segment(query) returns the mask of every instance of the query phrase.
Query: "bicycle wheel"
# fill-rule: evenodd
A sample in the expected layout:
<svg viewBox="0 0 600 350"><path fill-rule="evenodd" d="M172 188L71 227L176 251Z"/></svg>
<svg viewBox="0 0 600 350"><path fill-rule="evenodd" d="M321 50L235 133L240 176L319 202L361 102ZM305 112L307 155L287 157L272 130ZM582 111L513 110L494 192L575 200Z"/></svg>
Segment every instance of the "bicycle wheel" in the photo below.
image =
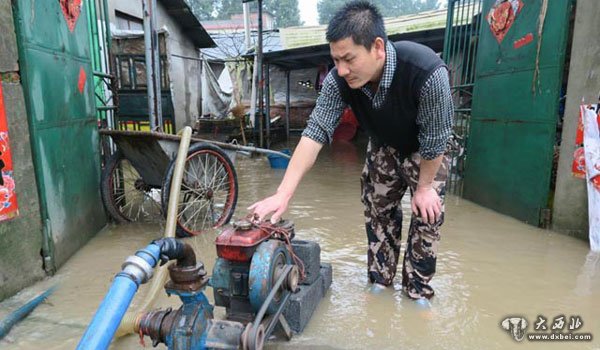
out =
<svg viewBox="0 0 600 350"><path fill-rule="evenodd" d="M101 196L104 204L109 214L116 222L121 223L140 221L156 221L162 217L160 201L160 188L156 188L146 184L138 172L119 150L116 153L110 156L102 172L101 185Z"/></svg>
<svg viewBox="0 0 600 350"><path fill-rule="evenodd" d="M197 143L190 146L185 163L178 203L177 226L177 236L182 237L199 234L208 229L219 227L229 222L234 212L237 201L238 190L237 183L237 176L233 165L229 157L218 147L205 143ZM162 205L163 211L166 216L175 164L174 159L169 165L165 178L162 193Z"/></svg>

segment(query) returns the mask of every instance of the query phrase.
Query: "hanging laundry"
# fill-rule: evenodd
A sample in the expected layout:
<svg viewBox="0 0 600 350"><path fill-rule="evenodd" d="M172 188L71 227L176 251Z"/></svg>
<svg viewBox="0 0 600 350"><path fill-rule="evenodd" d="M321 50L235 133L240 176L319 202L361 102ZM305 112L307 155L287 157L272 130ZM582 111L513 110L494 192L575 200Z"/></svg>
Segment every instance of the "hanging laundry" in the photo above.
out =
<svg viewBox="0 0 600 350"><path fill-rule="evenodd" d="M575 147L574 156L573 154L572 172L573 176L577 178L585 179L585 158L583 145L584 137L583 118L583 114L584 108L580 108L577 130L576 129Z"/></svg>
<svg viewBox="0 0 600 350"><path fill-rule="evenodd" d="M588 106L582 105L580 109L583 121L584 130L583 139L585 155L585 170L587 182L589 222L589 232L590 246L592 251L600 251L600 121L599 116L596 108L589 105Z"/></svg>

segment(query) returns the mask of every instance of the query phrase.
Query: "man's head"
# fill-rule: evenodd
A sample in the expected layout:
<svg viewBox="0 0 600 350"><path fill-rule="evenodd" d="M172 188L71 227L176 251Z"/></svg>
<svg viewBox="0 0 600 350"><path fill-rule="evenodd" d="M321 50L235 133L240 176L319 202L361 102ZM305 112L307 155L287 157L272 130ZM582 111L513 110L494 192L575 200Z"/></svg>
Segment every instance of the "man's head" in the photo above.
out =
<svg viewBox="0 0 600 350"><path fill-rule="evenodd" d="M340 77L343 77L351 88L357 89L370 82L378 83L381 78L385 61L385 45L387 38L382 16L376 7L367 1L353 1L345 4L334 16L327 27L326 38L330 45L330 51Z"/></svg>

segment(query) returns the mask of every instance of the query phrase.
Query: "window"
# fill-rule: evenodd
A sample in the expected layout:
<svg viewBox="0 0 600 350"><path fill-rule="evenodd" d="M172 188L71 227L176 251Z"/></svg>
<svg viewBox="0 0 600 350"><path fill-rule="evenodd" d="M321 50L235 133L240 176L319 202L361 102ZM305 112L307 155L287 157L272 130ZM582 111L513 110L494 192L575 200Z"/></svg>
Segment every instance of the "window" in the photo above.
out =
<svg viewBox="0 0 600 350"><path fill-rule="evenodd" d="M117 28L125 30L143 30L143 20L139 18L135 17L119 11L115 11Z"/></svg>

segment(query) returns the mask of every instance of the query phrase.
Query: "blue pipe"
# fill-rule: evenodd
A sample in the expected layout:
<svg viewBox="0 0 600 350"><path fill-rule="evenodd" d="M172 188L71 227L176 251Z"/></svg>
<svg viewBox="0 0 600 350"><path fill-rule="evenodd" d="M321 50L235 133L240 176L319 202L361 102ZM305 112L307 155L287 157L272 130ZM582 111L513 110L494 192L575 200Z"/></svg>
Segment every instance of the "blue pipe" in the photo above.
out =
<svg viewBox="0 0 600 350"><path fill-rule="evenodd" d="M144 283L150 278L142 279L128 271L127 267L124 267L123 271L116 276L107 294L102 302L78 345L77 349L86 350L107 349L115 334L121 321L131 302L140 284ZM141 258L153 268L155 267L160 259L161 248L159 244L152 243L142 250L137 251L135 256Z"/></svg>
<svg viewBox="0 0 600 350"><path fill-rule="evenodd" d="M5 319L0 322L0 339L4 338L9 332L13 326L28 315L32 311L41 303L51 294L53 293L57 286L53 286L41 294L35 297L19 308L13 312Z"/></svg>

